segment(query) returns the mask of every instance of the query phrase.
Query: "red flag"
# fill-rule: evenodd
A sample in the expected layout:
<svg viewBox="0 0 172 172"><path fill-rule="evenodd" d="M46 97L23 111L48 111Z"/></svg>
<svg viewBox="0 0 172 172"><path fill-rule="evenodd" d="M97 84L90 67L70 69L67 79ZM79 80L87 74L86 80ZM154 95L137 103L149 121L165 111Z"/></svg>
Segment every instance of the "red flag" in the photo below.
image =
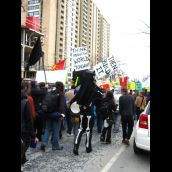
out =
<svg viewBox="0 0 172 172"><path fill-rule="evenodd" d="M128 77L123 77L125 78L119 78L120 84L120 86L125 87L127 86L128 81Z"/></svg>
<svg viewBox="0 0 172 172"><path fill-rule="evenodd" d="M64 70L65 66L65 60L60 60L60 61L52 66L51 70Z"/></svg>

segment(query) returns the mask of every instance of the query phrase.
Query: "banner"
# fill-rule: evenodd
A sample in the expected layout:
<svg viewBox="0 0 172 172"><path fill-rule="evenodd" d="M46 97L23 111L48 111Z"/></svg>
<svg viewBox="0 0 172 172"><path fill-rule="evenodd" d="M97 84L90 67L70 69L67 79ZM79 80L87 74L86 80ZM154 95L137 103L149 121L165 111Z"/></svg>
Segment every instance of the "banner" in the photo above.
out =
<svg viewBox="0 0 172 172"><path fill-rule="evenodd" d="M66 81L67 70L56 70L54 71L45 71L47 79L47 82L50 83L54 83L58 81L60 81L64 83L65 85ZM37 71L36 74L36 80L38 83L41 82L45 82L44 73L44 71Z"/></svg>
<svg viewBox="0 0 172 172"><path fill-rule="evenodd" d="M73 48L72 51L72 56L73 60L74 68L75 71L79 71L87 69L90 69L90 65L88 57L87 48L85 47L80 47L76 48Z"/></svg>

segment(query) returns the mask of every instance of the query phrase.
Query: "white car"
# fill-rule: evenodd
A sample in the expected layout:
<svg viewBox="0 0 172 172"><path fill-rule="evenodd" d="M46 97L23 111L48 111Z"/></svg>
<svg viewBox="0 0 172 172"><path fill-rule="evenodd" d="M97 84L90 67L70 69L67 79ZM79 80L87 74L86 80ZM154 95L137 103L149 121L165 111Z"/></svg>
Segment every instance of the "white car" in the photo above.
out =
<svg viewBox="0 0 172 172"><path fill-rule="evenodd" d="M143 150L151 152L150 151L150 100L146 107L144 111L144 112L141 113L140 116L139 120L137 122L135 131L134 136L134 141L133 148L135 153L140 153L142 149Z"/></svg>

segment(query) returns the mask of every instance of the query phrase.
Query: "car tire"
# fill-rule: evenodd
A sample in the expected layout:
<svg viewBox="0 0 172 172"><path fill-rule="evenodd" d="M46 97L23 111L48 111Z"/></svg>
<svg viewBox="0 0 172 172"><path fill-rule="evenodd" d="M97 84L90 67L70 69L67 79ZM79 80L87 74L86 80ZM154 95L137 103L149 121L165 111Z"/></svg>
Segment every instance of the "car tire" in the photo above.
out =
<svg viewBox="0 0 172 172"><path fill-rule="evenodd" d="M136 146L135 139L133 145L134 153L137 154L141 153L141 149L140 149Z"/></svg>

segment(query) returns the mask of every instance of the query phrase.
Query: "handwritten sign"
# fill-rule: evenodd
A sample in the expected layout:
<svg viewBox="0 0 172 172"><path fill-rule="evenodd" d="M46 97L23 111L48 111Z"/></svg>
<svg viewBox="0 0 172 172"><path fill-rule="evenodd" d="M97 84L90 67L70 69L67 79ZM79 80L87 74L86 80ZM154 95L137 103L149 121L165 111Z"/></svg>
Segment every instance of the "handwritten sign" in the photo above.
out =
<svg viewBox="0 0 172 172"><path fill-rule="evenodd" d="M72 55L74 66L75 71L85 70L86 69L90 69L90 65L88 57L87 48L85 47L79 47L77 48L73 48L72 51Z"/></svg>
<svg viewBox="0 0 172 172"><path fill-rule="evenodd" d="M101 78L105 76L106 74L105 70L102 63L97 64L94 68L95 72L97 78Z"/></svg>
<svg viewBox="0 0 172 172"><path fill-rule="evenodd" d="M94 68L97 78L100 78L105 76L108 75L110 76L117 68L117 63L114 57L111 57L103 59L101 63L97 64Z"/></svg>

